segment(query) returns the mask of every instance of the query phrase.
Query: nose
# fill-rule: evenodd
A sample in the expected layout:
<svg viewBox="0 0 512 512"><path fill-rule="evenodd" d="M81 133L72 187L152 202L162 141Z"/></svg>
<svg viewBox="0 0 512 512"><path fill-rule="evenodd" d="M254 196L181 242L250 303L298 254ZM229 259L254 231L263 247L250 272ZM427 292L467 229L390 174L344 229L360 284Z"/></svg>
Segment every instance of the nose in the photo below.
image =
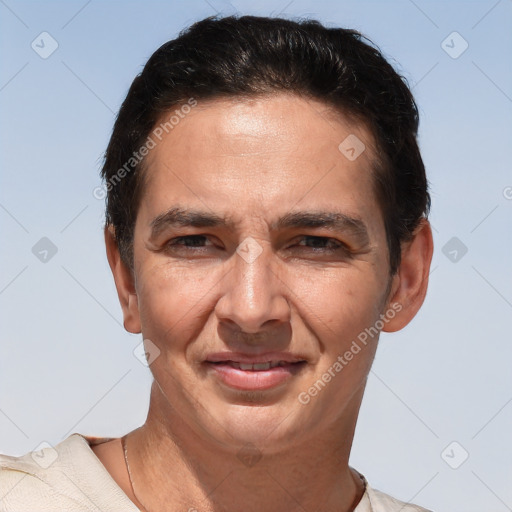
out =
<svg viewBox="0 0 512 512"><path fill-rule="evenodd" d="M287 288L279 274L278 266L273 265L273 256L270 247L251 238L241 243L233 256L232 267L223 283L222 294L215 307L215 312L220 323L229 324L231 328L235 328L245 333L260 334L272 326L285 323L290 321L290 307L286 297Z"/></svg>

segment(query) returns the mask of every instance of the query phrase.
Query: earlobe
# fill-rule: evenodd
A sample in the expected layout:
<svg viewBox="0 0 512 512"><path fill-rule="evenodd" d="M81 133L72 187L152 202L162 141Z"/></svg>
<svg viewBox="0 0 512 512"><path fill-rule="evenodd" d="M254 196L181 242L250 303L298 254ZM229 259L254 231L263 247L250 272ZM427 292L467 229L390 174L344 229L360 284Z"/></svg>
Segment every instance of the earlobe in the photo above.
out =
<svg viewBox="0 0 512 512"><path fill-rule="evenodd" d="M392 281L391 291L388 301L387 308L394 304L400 304L400 311L384 325L383 332L394 332L402 329L414 318L424 301L426 295L433 251L433 241L431 227L427 219L422 219L414 234L413 238L402 246L401 262L399 268Z"/></svg>
<svg viewBox="0 0 512 512"><path fill-rule="evenodd" d="M107 226L104 230L105 241L107 257L114 279L119 299L123 313L123 323L126 330L131 333L136 334L141 333L141 327L137 296L135 287L133 274L129 266L125 264L121 257L116 239L114 230L112 226Z"/></svg>

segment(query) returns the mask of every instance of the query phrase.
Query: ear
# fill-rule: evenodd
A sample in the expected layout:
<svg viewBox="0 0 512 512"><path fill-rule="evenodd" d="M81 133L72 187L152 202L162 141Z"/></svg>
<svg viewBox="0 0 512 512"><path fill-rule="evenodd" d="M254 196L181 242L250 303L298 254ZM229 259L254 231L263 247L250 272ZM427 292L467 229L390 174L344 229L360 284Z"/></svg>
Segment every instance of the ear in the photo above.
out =
<svg viewBox="0 0 512 512"><path fill-rule="evenodd" d="M116 288L123 313L125 329L130 333L137 334L141 332L141 327L137 296L135 288L134 279L131 269L123 261L120 254L113 227L108 225L104 231L107 257L114 279Z"/></svg>
<svg viewBox="0 0 512 512"><path fill-rule="evenodd" d="M405 327L414 317L422 305L426 295L433 251L433 241L431 227L427 219L422 219L411 240L403 244L401 250L401 262L396 274L392 278L391 290L387 303L386 310L392 305L397 314L385 324L382 330L386 332L395 332Z"/></svg>

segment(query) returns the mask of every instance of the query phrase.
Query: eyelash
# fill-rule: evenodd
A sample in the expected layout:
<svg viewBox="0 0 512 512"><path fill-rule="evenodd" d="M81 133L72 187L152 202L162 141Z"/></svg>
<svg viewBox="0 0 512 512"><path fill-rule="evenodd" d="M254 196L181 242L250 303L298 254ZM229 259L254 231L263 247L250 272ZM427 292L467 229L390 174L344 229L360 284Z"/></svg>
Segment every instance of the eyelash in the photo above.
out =
<svg viewBox="0 0 512 512"><path fill-rule="evenodd" d="M300 238L299 242L302 242L306 240L313 240L317 242L320 241L332 246L329 247L310 247L301 245L301 247L308 248L317 253L321 252L326 253L332 253L337 251L341 251L347 255L351 254L351 252L347 245L340 241L333 238L309 235L305 235ZM183 247L187 249L204 249L205 245L186 245L179 243L181 242L201 239L205 241L209 239L204 235L186 235L188 236L183 236L172 239L166 244L166 248L179 247Z"/></svg>

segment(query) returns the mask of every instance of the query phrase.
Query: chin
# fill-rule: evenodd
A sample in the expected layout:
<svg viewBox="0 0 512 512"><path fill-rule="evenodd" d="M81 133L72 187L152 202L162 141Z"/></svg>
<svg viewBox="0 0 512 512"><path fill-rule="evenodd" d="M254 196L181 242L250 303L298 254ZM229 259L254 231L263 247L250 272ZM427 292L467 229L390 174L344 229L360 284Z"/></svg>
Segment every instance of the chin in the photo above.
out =
<svg viewBox="0 0 512 512"><path fill-rule="evenodd" d="M270 405L230 404L211 412L215 421L216 431L220 442L224 445L231 445L233 450L237 452L244 446L251 445L259 449L266 454L279 452L295 444L305 435L306 431L303 418L299 418L297 414L278 403Z"/></svg>

